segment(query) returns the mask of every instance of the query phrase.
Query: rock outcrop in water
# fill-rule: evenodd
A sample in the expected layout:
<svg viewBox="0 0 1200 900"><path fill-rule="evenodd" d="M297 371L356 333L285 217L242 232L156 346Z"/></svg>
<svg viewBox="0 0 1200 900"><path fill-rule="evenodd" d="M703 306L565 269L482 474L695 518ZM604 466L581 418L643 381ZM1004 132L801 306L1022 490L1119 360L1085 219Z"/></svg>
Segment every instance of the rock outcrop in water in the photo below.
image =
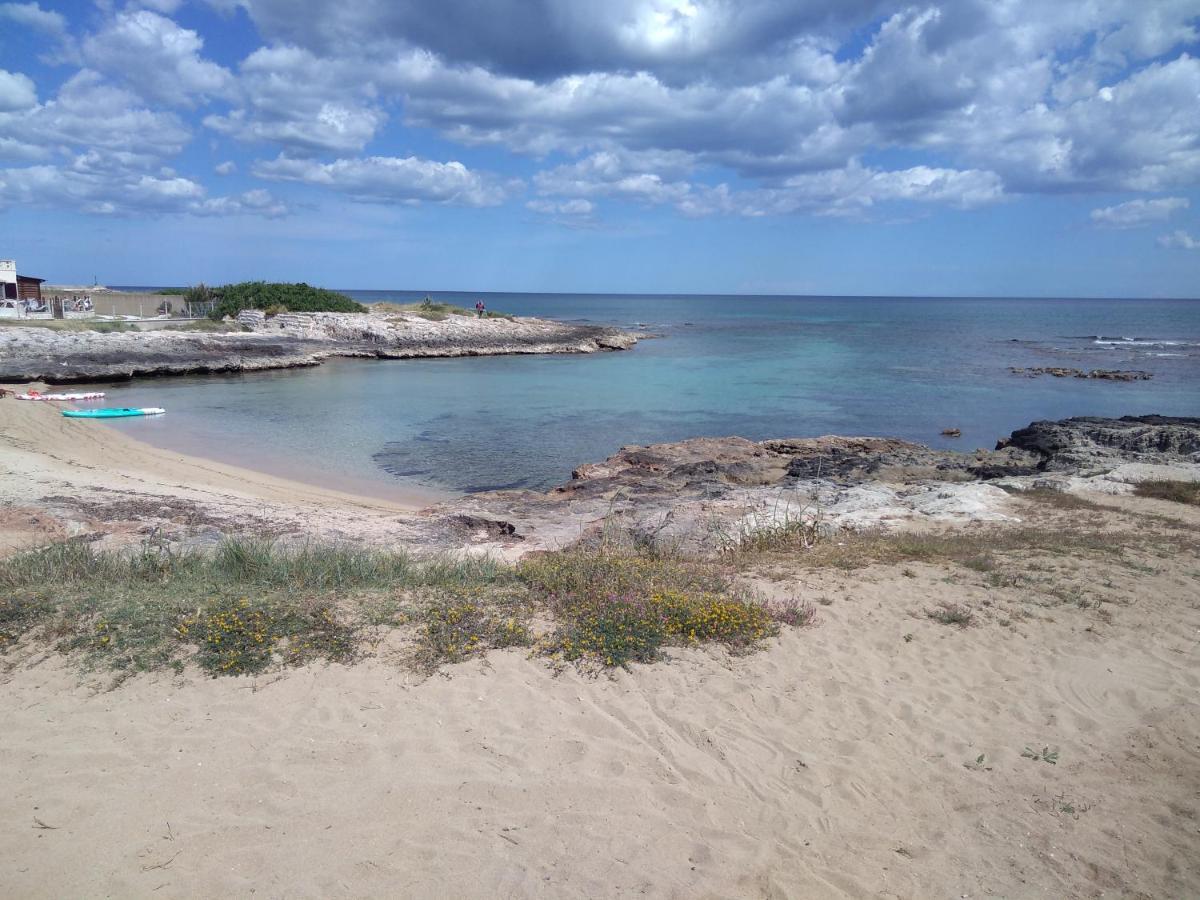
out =
<svg viewBox="0 0 1200 900"><path fill-rule="evenodd" d="M1009 367L1010 373L1030 377L1035 377L1046 375L1061 378L1071 377L1081 379L1103 380L1127 382L1149 380L1153 377L1152 373L1140 370L1109 370L1101 369L1085 370L1069 367Z"/></svg>
<svg viewBox="0 0 1200 900"><path fill-rule="evenodd" d="M60 331L47 328L14 326L0 329L0 382L44 381L50 383L101 381L142 376L239 372L318 365L329 357L409 358L517 354L583 353L627 349L636 344L637 336L616 329L589 325L574 325L533 318L478 318L453 314L435 322L413 314L285 314L269 319L261 314L242 317L250 331L223 333L164 331L102 333L97 331Z"/></svg>
<svg viewBox="0 0 1200 900"><path fill-rule="evenodd" d="M1037 421L997 443L997 451L1017 450L1037 455L1039 471L1074 473L1108 469L1126 463L1200 462L1200 418L1147 415L1118 418L1079 417L1058 421Z"/></svg>
<svg viewBox="0 0 1200 900"><path fill-rule="evenodd" d="M1035 423L1014 433L993 451L955 452L890 438L832 436L755 442L734 436L624 448L603 462L580 466L568 482L547 493L497 492L474 495L427 511L433 539L445 548L466 543L500 554L519 555L530 550L565 546L612 522L648 540L666 540L696 551L712 551L754 529L803 519L822 529L882 527L904 521L994 521L1016 518L1011 493L1038 487L1126 492L1139 480L1155 477L1200 480L1200 419L1143 416L1120 419L1083 418Z"/></svg>

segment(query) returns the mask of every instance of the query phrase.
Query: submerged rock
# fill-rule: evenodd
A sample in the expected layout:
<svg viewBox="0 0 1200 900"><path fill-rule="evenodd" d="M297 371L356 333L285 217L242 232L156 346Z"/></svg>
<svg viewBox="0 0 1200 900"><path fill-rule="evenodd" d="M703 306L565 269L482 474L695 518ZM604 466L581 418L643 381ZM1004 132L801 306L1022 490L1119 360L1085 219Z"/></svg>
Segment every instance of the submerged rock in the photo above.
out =
<svg viewBox="0 0 1200 900"><path fill-rule="evenodd" d="M1027 368L1009 367L1010 373L1030 377L1037 377L1043 375L1048 375L1059 378L1070 377L1084 379L1107 380L1129 382L1134 381L1149 380L1153 377L1152 373L1140 370L1117 370L1095 369L1088 371L1076 368L1066 367L1033 367Z"/></svg>

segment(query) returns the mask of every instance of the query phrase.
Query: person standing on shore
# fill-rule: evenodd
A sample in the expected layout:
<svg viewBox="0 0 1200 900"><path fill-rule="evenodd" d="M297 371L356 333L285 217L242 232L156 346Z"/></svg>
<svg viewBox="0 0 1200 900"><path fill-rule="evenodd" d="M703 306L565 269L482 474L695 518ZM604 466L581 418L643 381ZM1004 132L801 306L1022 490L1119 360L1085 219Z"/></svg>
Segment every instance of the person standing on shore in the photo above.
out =
<svg viewBox="0 0 1200 900"><path fill-rule="evenodd" d="M482 300L478 300L476 304L477 317L483 317L486 310L486 306Z"/></svg>

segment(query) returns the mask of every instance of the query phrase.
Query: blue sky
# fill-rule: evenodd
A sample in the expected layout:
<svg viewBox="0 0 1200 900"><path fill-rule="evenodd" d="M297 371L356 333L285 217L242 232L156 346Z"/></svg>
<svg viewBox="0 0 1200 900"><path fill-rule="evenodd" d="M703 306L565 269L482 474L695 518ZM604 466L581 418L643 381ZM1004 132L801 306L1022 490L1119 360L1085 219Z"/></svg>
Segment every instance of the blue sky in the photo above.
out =
<svg viewBox="0 0 1200 900"><path fill-rule="evenodd" d="M342 288L657 292L1087 296L1197 296L1200 272L1200 2L1190 0L945 0L907 5L877 0L403 0L308 0L301 15L292 0L77 0L71 3L0 2L0 256L17 258L21 270L60 282L179 284L257 278L299 280Z"/></svg>

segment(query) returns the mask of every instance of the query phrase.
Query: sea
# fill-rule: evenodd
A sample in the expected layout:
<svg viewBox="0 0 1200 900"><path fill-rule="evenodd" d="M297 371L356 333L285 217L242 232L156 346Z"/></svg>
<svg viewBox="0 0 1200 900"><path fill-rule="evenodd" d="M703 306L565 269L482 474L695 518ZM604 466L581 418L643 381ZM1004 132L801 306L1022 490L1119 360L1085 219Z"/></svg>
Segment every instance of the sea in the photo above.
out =
<svg viewBox="0 0 1200 900"><path fill-rule="evenodd" d="M112 405L166 407L167 416L115 421L114 426L152 444L255 469L373 493L404 489L433 496L500 489L545 489L565 481L579 464L603 459L624 446L730 434L756 439L834 434L891 436L954 449L986 448L1033 420L1135 414L1200 415L1200 300L1040 299L480 293L348 290L363 303L431 299L472 307L481 298L491 311L629 328L643 338L632 351L593 354L405 360L333 360L318 368L231 375L153 379L106 385ZM1146 370L1152 379L1133 382L1014 375L1010 366ZM943 429L960 429L961 437L944 437Z"/></svg>

